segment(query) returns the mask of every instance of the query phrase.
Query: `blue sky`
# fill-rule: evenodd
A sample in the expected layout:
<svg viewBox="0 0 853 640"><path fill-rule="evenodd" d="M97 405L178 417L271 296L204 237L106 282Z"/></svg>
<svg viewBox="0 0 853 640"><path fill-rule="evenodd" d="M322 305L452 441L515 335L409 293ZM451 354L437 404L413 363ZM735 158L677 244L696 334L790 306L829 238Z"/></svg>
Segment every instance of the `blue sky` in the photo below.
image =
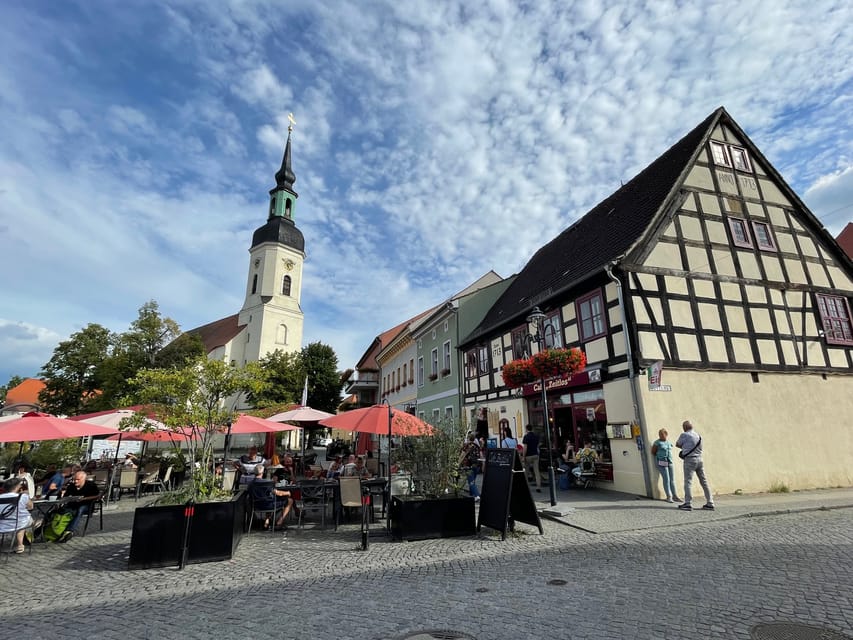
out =
<svg viewBox="0 0 853 640"><path fill-rule="evenodd" d="M231 314L242 307L252 231L266 220L267 199L286 139L287 113L294 112L293 163L299 197L295 218L306 239L304 343L322 341L337 350L341 368L353 366L375 335L455 293L492 268L504 277L518 271L537 249L636 173L717 107L723 104L834 236L853 218L853 3L841 1L669 2L407 2L97 1L9 1L0 3L0 236L0 384L14 374L35 376L59 342L92 321L123 332L150 298L186 330Z"/></svg>

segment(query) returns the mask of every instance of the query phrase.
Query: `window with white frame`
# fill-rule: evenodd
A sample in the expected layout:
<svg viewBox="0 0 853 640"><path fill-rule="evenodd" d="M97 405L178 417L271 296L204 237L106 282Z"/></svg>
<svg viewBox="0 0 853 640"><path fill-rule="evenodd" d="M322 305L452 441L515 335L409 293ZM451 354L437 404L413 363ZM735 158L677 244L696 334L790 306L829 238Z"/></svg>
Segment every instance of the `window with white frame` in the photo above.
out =
<svg viewBox="0 0 853 640"><path fill-rule="evenodd" d="M449 406L445 408L445 418L450 421L452 421L453 417L453 406Z"/></svg>
<svg viewBox="0 0 853 640"><path fill-rule="evenodd" d="M425 412L423 411L419 411L418 413L418 417L422 420L425 421Z"/></svg>
<svg viewBox="0 0 853 640"><path fill-rule="evenodd" d="M830 344L847 345L853 345L853 329L851 329L851 316L850 307L847 299L843 297L823 294L816 294L817 304L826 342Z"/></svg>
<svg viewBox="0 0 853 640"><path fill-rule="evenodd" d="M419 387L424 386L424 359L422 356L418 358L418 364L417 383Z"/></svg>
<svg viewBox="0 0 853 640"><path fill-rule="evenodd" d="M605 334L607 329L605 314L604 300L600 289L578 299L576 304L581 340L588 341L601 336Z"/></svg>
<svg viewBox="0 0 853 640"><path fill-rule="evenodd" d="M408 375L408 367L407 363L404 363L403 366L402 376L401 383L402 387L407 385Z"/></svg>
<svg viewBox="0 0 853 640"><path fill-rule="evenodd" d="M477 353L478 373L482 375L489 373L489 351L488 346L485 345L478 347Z"/></svg>
<svg viewBox="0 0 853 640"><path fill-rule="evenodd" d="M437 426L440 421L441 417L441 415L440 408L436 408L432 410L432 424Z"/></svg>
<svg viewBox="0 0 853 640"><path fill-rule="evenodd" d="M717 165L731 167L739 171L747 172L751 172L751 167L747 151L741 147L716 141L710 141L709 145L713 162Z"/></svg>
<svg viewBox="0 0 853 640"><path fill-rule="evenodd" d="M477 356L477 349L471 349L465 353L465 376L470 379L476 377L478 373Z"/></svg>
<svg viewBox="0 0 853 640"><path fill-rule="evenodd" d="M715 141L711 141L710 144L711 155L715 164L725 166L731 166L727 152L726 145Z"/></svg>
<svg viewBox="0 0 853 640"><path fill-rule="evenodd" d="M431 351L431 376L438 376L438 368L439 362L438 349L434 347Z"/></svg>
<svg viewBox="0 0 853 640"><path fill-rule="evenodd" d="M513 359L520 359L529 357L530 353L529 348L529 342L528 338L529 334L527 325L513 329L511 333Z"/></svg>
<svg viewBox="0 0 853 640"><path fill-rule="evenodd" d="M561 315L559 309L550 313L543 321L543 335L546 348L563 348Z"/></svg>
<svg viewBox="0 0 853 640"><path fill-rule="evenodd" d="M443 371L447 371L449 373L451 370L451 345L450 341L443 342Z"/></svg>
<svg viewBox="0 0 853 640"><path fill-rule="evenodd" d="M414 364L414 358L411 358L409 362L409 375L408 380L409 384L413 384L414 382L414 373L415 369Z"/></svg>

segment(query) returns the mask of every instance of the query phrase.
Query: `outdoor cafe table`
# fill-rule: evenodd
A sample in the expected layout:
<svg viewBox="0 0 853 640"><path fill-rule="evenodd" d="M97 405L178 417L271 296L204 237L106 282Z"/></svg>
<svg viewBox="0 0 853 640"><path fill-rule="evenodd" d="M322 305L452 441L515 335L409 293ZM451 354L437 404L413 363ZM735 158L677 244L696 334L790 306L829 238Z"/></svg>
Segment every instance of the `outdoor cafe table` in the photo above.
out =
<svg viewBox="0 0 853 640"><path fill-rule="evenodd" d="M382 496L383 502L383 514L384 514L387 498L385 493L387 489L388 482L387 478L376 477L378 478L362 479L361 484L362 488L368 491L371 497L371 508L374 496ZM342 512L342 508L340 494L340 486L338 481L333 479L327 479L324 484L327 496L331 495L333 507L333 517L337 523ZM275 485L277 489L283 490L291 492L291 497L297 499L295 494L301 489L300 482L295 483L283 482ZM372 507L371 509L371 521L374 521Z"/></svg>

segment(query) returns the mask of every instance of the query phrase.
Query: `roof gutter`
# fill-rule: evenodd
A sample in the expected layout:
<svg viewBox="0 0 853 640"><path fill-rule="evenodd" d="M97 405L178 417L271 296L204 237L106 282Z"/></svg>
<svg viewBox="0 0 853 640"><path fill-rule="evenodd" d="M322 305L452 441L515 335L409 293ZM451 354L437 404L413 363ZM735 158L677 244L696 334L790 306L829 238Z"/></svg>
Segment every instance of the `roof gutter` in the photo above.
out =
<svg viewBox="0 0 853 640"><path fill-rule="evenodd" d="M619 262L621 256L605 265L604 270L608 277L616 284L619 309L622 321L628 367L629 385L632 397L633 415L632 420L640 429L640 440L637 445L640 449L644 480L647 497L652 498L652 488L648 457L645 443L649 441L647 431L640 420L640 399L638 391L631 343L628 328L621 280L613 274L613 269Z"/></svg>

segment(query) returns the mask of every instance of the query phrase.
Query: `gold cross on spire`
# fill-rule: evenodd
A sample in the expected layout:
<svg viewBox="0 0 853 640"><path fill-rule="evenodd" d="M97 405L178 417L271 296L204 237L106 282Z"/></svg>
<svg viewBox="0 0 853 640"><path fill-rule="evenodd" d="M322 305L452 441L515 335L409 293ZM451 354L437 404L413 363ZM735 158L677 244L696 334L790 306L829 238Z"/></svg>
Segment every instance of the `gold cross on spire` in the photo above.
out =
<svg viewBox="0 0 853 640"><path fill-rule="evenodd" d="M292 132L293 128L293 126L296 122L292 113L292 112L288 114L288 122L289 120L288 132Z"/></svg>

